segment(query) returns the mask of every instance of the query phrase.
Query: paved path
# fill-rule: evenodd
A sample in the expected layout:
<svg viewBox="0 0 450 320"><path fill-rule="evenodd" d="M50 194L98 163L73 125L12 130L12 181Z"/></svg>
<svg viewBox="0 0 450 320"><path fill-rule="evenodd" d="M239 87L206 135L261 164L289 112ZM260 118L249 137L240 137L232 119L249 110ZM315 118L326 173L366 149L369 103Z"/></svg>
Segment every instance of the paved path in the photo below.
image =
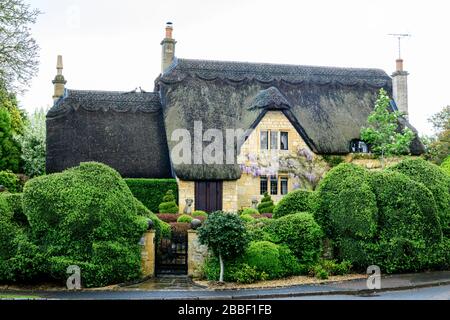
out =
<svg viewBox="0 0 450 320"><path fill-rule="evenodd" d="M318 285L301 285L283 288L263 289L221 290L212 290L199 287L192 283L188 278L170 277L148 281L141 284L123 287L118 290L109 291L85 290L77 292L67 291L42 291L14 292L14 295L29 295L38 296L45 299L106 300L142 300L149 299L158 300L187 299L191 300L214 299L252 299L306 297L321 296L317 298L336 297L347 297L351 295L360 296L374 292L367 289L365 279L347 281ZM407 290L435 286L443 286L447 289L450 284L450 271L414 274L396 275L383 277L381 283L382 291ZM5 292L2 294L12 294L12 292ZM386 296L384 292L381 296Z"/></svg>

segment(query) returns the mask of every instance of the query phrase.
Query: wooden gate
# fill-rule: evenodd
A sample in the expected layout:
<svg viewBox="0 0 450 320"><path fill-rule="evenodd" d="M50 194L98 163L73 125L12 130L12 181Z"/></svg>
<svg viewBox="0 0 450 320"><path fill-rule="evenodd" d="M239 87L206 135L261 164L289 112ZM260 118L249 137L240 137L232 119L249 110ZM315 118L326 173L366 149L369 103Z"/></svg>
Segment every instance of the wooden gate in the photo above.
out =
<svg viewBox="0 0 450 320"><path fill-rule="evenodd" d="M195 186L195 209L203 211L210 213L215 211L222 210L223 192L223 181L196 181Z"/></svg>

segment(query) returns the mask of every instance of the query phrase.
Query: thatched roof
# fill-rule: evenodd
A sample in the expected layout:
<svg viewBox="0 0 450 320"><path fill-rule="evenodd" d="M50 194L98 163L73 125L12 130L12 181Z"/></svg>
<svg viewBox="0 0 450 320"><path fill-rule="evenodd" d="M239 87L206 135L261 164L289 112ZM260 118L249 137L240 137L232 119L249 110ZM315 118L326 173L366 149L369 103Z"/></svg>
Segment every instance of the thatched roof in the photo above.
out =
<svg viewBox="0 0 450 320"><path fill-rule="evenodd" d="M167 136L170 137L174 129L185 128L193 135L194 121L203 121L203 130L212 129L222 129L225 137L225 129L253 129L268 110L282 110L312 150L320 154L345 154L349 152L350 141L360 138L360 130L366 123L368 116L373 109L379 88L384 88L390 95L392 91L392 80L383 70L373 69L321 67L196 60L176 59L169 70L157 79L157 89L161 92ZM193 165L173 165L178 178L189 180L208 179L214 180L235 179L240 178L240 171L237 165L226 165L217 167L191 164ZM412 145L413 153L423 153L423 146L417 139ZM177 144L169 140L169 150Z"/></svg>
<svg viewBox="0 0 450 320"><path fill-rule="evenodd" d="M65 96L56 102L47 115L47 173L58 172L77 165L81 162L92 161L102 162L116 169L125 177L164 178L172 176L159 94L155 93L149 93L66 90Z"/></svg>

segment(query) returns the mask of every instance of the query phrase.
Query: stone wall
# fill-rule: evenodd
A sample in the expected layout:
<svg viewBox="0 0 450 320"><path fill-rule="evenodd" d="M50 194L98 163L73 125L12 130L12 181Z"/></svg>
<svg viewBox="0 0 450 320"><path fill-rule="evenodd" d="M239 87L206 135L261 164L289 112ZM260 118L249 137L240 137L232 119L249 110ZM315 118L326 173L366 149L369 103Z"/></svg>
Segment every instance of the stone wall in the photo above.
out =
<svg viewBox="0 0 450 320"><path fill-rule="evenodd" d="M183 213L184 210L186 205L186 199L191 199L193 200L192 209L195 210L195 182L193 181L188 181L177 179L178 184L179 208L179 213Z"/></svg>
<svg viewBox="0 0 450 320"><path fill-rule="evenodd" d="M189 230L188 233L188 276L196 278L200 278L202 275L202 267L206 258L208 254L208 251L206 246L200 244L198 238L197 231Z"/></svg>
<svg viewBox="0 0 450 320"><path fill-rule="evenodd" d="M151 230L146 232L143 236L141 240L141 256L142 274L144 278L152 277L155 276L155 236L156 234L154 230Z"/></svg>

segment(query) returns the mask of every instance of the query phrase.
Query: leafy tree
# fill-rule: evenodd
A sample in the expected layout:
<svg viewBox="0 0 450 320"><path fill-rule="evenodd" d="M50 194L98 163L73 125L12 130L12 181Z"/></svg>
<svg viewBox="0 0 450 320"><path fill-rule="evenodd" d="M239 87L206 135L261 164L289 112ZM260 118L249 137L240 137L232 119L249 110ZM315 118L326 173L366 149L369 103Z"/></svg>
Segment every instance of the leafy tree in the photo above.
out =
<svg viewBox="0 0 450 320"><path fill-rule="evenodd" d="M24 162L24 173L31 177L39 176L45 174L46 148L46 119L44 109L38 110L32 115L28 125L25 129L24 135L19 139L22 147L22 158Z"/></svg>
<svg viewBox="0 0 450 320"><path fill-rule="evenodd" d="M22 0L2 0L0 3L0 81L5 84L8 89L16 89L20 86L27 85L33 76L37 73L38 67L38 52L39 48L32 36L29 25L35 23L40 11L32 8Z"/></svg>
<svg viewBox="0 0 450 320"><path fill-rule="evenodd" d="M244 254L248 241L244 222L241 220L237 214L226 213L221 211L218 211L211 214L202 226L198 230L200 244L207 245L214 255L219 258L220 264L220 274L219 281L223 283L224 277L224 260L230 260L241 256Z"/></svg>
<svg viewBox="0 0 450 320"><path fill-rule="evenodd" d="M406 126L400 133L398 129L399 125L398 118L403 115L397 111L389 111L390 99L384 89L380 89L379 95L375 105L374 111L369 115L368 120L369 127L361 129L361 139L370 144L373 152L380 155L383 168L384 166L384 158L387 156L404 154L409 153L409 148L415 134Z"/></svg>
<svg viewBox="0 0 450 320"><path fill-rule="evenodd" d="M422 143L423 141L426 147L426 151L425 158L439 165L450 153L450 106L446 106L445 108L431 117L428 121L432 124L436 134L432 136L426 136L422 138Z"/></svg>
<svg viewBox="0 0 450 320"><path fill-rule="evenodd" d="M11 122L11 127L14 134L18 135L22 135L24 131L25 123L25 111L20 109L18 106L18 102L15 94L8 92L4 84L0 80L0 106L5 107L10 114Z"/></svg>
<svg viewBox="0 0 450 320"><path fill-rule="evenodd" d="M14 172L18 172L20 167L20 150L19 143L15 140L13 136L13 132L11 124L11 118L9 113L6 108L0 106L0 170L10 170Z"/></svg>

